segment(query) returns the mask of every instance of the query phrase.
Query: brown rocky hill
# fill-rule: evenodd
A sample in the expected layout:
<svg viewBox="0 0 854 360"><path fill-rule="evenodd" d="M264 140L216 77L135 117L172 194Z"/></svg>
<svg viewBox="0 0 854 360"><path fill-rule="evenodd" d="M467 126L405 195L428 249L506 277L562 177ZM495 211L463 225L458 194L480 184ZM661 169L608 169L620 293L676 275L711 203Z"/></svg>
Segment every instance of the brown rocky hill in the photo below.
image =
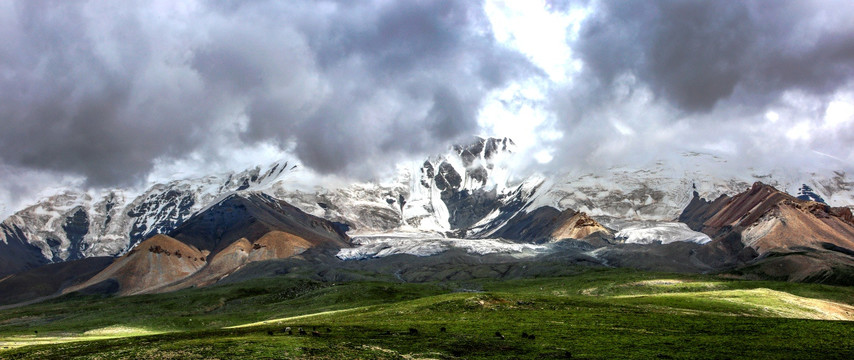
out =
<svg viewBox="0 0 854 360"><path fill-rule="evenodd" d="M163 288L153 289L159 292L176 290L193 286L198 287L213 284L225 278L244 267L248 263L268 260L293 258L316 246L310 242L298 236L282 231L271 231L252 243L244 238L239 239L212 257L207 265L199 271L181 280Z"/></svg>
<svg viewBox="0 0 854 360"><path fill-rule="evenodd" d="M261 193L251 193L243 195L231 195L197 214L168 234L176 239L203 250L209 250L213 256L243 237L252 244L274 230L290 234L306 241L314 247L323 247L337 249L349 246L349 237L345 234L346 226L310 215L285 202Z"/></svg>
<svg viewBox="0 0 854 360"><path fill-rule="evenodd" d="M117 293L121 295L130 295L148 292L159 287L178 281L196 272L206 264L207 252L203 252L192 246L165 235L156 235L139 244L136 248L125 255L117 259L109 266L81 285L70 287L64 292L70 292L95 286L111 284L117 285Z"/></svg>
<svg viewBox="0 0 854 360"><path fill-rule="evenodd" d="M782 279L803 281L829 279L840 279L841 274L854 273L854 217L848 207L831 207L823 203L795 198L768 185L757 182L748 190L732 197L722 196L712 202L701 199L697 193L678 219L693 229L708 234L714 240L705 246L699 255L704 261L717 267L737 267L752 271L755 275ZM784 268L789 270L780 272Z"/></svg>
<svg viewBox="0 0 854 360"><path fill-rule="evenodd" d="M613 239L613 233L583 212L579 212L569 209L562 211L546 206L531 211L518 214L512 218L501 228L490 236L512 240L530 242L542 242L568 239L587 240L596 245L606 244L608 238Z"/></svg>
<svg viewBox="0 0 854 360"><path fill-rule="evenodd" d="M106 269L80 285L70 288L65 292L86 289L98 289L102 292L116 292L121 295L170 291L193 286L205 286L215 283L252 262L295 257L310 249L322 252L336 252L342 247L349 246L349 240L341 225L307 214L284 202L261 194L250 193L243 195L231 195L209 207L186 221L169 235L156 235L141 243L126 255L118 259Z"/></svg>

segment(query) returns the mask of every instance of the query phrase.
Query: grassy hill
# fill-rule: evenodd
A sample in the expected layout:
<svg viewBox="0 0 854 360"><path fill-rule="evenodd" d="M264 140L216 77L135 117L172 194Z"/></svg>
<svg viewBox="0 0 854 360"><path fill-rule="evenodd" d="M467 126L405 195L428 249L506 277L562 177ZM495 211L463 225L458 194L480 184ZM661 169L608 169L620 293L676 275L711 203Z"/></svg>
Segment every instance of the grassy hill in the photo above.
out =
<svg viewBox="0 0 854 360"><path fill-rule="evenodd" d="M854 358L854 288L778 282L737 281L719 277L638 272L633 270L579 267L569 276L498 281L486 279L457 282L408 284L383 280L334 283L310 281L293 275L163 294L122 297L67 296L42 303L0 310L0 359L96 358L179 359L242 358L379 358L383 359L414 358L604 358ZM299 326L308 333L300 336ZM290 326L292 335L283 331Z"/></svg>

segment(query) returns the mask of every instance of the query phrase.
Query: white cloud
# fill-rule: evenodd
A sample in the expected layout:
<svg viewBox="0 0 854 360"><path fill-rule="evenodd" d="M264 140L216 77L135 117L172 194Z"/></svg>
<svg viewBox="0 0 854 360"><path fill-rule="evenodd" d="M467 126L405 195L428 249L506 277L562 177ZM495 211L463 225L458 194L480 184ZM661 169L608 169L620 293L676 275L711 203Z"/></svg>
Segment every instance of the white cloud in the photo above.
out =
<svg viewBox="0 0 854 360"><path fill-rule="evenodd" d="M833 129L846 125L854 120L854 106L850 103L842 101L833 101L828 106L824 118L824 126Z"/></svg>
<svg viewBox="0 0 854 360"><path fill-rule="evenodd" d="M517 49L529 57L532 62L542 68L554 82L562 82L567 80L569 72L573 65L571 48L567 45L569 30L583 18L585 12L576 10L568 13L549 11L544 3L536 1L522 1L492 0L485 3L485 11L491 22L496 40L506 45Z"/></svg>
<svg viewBox="0 0 854 360"><path fill-rule="evenodd" d="M554 157L553 156L549 150L544 150L537 152L534 156L537 162L541 164L546 164L552 161Z"/></svg>
<svg viewBox="0 0 854 360"><path fill-rule="evenodd" d="M777 112L768 110L765 114L765 119L772 124L777 122L778 121L780 116L779 115Z"/></svg>

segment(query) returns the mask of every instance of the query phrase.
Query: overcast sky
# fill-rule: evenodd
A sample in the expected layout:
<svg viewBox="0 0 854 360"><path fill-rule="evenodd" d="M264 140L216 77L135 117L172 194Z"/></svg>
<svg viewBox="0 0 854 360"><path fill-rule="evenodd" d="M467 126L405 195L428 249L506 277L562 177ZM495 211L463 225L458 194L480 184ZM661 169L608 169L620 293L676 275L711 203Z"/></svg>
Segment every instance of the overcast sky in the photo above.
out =
<svg viewBox="0 0 854 360"><path fill-rule="evenodd" d="M3 216L62 185L85 188L138 187L153 180L240 169L289 157L314 173L369 180L387 173L398 161L423 158L474 136L510 136L518 145L519 171L558 171L645 162L693 150L729 155L743 166L805 167L817 156L848 170L854 162L854 7L850 1L486 1L119 1L0 1L0 212Z"/></svg>

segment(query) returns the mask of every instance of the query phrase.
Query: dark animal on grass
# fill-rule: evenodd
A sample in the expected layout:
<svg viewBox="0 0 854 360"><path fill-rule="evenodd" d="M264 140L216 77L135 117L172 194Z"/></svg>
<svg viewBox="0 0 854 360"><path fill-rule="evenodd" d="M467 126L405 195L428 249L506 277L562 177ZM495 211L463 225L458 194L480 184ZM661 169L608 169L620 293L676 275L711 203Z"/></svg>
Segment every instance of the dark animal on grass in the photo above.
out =
<svg viewBox="0 0 854 360"><path fill-rule="evenodd" d="M307 335L307 332L301 327L299 327L298 330L299 335Z"/></svg>
<svg viewBox="0 0 854 360"><path fill-rule="evenodd" d="M412 335L418 335L419 333L419 331L417 329L413 328L409 328L409 334Z"/></svg>
<svg viewBox="0 0 854 360"><path fill-rule="evenodd" d="M327 327L326 330L327 333L331 333L331 329Z"/></svg>
<svg viewBox="0 0 854 360"><path fill-rule="evenodd" d="M312 330L311 335L317 337L321 336L321 333L317 331L313 331Z"/></svg>
<svg viewBox="0 0 854 360"><path fill-rule="evenodd" d="M527 339L528 337L528 336L527 332L522 332L521 335L522 338Z"/></svg>
<svg viewBox="0 0 854 360"><path fill-rule="evenodd" d="M440 333L441 332L445 333L447 331L445 327L441 327L440 329Z"/></svg>
<svg viewBox="0 0 854 360"><path fill-rule="evenodd" d="M267 333L269 336L273 336L274 332L272 330L268 330Z"/></svg>
<svg viewBox="0 0 854 360"><path fill-rule="evenodd" d="M537 339L536 338L534 334L529 334L528 337L528 339L533 340Z"/></svg>
<svg viewBox="0 0 854 360"><path fill-rule="evenodd" d="M496 331L494 335L496 338L505 339L504 335L502 334L498 331Z"/></svg>
<svg viewBox="0 0 854 360"><path fill-rule="evenodd" d="M288 335L292 334L292 331L290 327L287 327L283 329L282 332L285 333L290 334Z"/></svg>

